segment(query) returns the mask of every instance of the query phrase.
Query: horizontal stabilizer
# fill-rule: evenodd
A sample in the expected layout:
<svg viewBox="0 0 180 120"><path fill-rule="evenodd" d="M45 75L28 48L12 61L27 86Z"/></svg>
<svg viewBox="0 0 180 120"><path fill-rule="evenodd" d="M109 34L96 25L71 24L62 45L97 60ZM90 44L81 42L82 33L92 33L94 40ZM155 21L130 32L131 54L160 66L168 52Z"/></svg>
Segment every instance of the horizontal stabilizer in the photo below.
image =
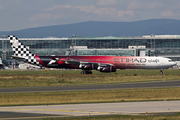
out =
<svg viewBox="0 0 180 120"><path fill-rule="evenodd" d="M11 55L13 56L6 56L17 60L23 61L27 60L26 59L22 57Z"/></svg>

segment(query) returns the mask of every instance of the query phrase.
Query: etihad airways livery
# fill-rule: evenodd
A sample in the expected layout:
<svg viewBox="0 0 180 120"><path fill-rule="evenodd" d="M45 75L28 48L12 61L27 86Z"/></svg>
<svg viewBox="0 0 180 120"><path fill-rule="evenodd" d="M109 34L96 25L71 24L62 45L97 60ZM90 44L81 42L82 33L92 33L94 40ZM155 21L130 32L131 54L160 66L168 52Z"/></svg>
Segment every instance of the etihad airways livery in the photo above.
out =
<svg viewBox="0 0 180 120"><path fill-rule="evenodd" d="M80 69L85 70L80 73L85 74L92 74L91 70L97 70L101 72L116 72L116 69L165 69L173 66L177 64L168 58L158 57L147 57L127 56L39 56L30 52L28 48L23 45L18 39L17 37L13 36L9 36L10 41L12 49L14 53L11 57L15 59L22 60L25 62L35 65L39 66L43 66L49 68L65 68Z"/></svg>

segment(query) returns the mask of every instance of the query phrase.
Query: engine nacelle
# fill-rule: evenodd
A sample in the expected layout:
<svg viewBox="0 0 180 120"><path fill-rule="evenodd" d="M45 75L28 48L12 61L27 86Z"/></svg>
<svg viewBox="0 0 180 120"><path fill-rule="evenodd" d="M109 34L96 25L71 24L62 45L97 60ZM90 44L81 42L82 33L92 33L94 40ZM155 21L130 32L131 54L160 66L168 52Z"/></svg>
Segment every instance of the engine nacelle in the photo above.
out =
<svg viewBox="0 0 180 120"><path fill-rule="evenodd" d="M101 72L111 72L111 66L100 66L96 69L99 70Z"/></svg>
<svg viewBox="0 0 180 120"><path fill-rule="evenodd" d="M92 70L93 68L93 64L91 63L82 63L79 65L79 69L80 68L83 70Z"/></svg>
<svg viewBox="0 0 180 120"><path fill-rule="evenodd" d="M99 70L101 72L116 72L116 69L113 69L112 66L108 65L106 66L100 66L96 69Z"/></svg>

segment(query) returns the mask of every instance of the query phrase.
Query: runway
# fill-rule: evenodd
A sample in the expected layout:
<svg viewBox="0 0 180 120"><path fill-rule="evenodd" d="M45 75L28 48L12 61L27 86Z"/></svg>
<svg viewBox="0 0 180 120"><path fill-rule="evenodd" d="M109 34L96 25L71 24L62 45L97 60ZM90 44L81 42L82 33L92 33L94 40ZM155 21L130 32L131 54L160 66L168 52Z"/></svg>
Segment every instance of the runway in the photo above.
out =
<svg viewBox="0 0 180 120"><path fill-rule="evenodd" d="M131 102L111 103L104 103L84 104L75 104L55 105L50 105L28 106L24 106L4 107L0 107L0 118L3 119L19 119L48 118L70 117L81 116L85 116L106 115L137 115L146 114L150 115L155 114L163 114L172 113L170 114L176 113L180 111L180 101L155 101L151 102ZM10 113L6 115L5 113Z"/></svg>
<svg viewBox="0 0 180 120"><path fill-rule="evenodd" d="M22 119L29 119L50 118L55 118L83 116L110 115L141 115L150 114L148 115L155 114L174 114L180 112L180 101L155 101L153 102L130 102L110 103L106 103L84 104L78 104L56 105L45 105L35 106L37 105L31 106L22 106L4 107L0 107L0 120L5 119L17 120ZM31 92L43 92L64 91L70 91L91 90L96 90L117 89L126 89L147 88L157 88L180 87L180 80L175 80L171 81L158 81L146 82L126 83L110 84L88 85L64 86L58 86L38 87L34 87L12 88L0 88L0 93L10 93Z"/></svg>
<svg viewBox="0 0 180 120"><path fill-rule="evenodd" d="M173 80L169 81L161 81L143 82L125 83L106 84L92 85L84 85L66 86L56 86L38 87L28 87L10 88L0 88L0 93L12 93L29 92L44 92L61 91L69 91L92 90L98 90L115 89L127 89L144 88L159 88L176 87L180 87L180 80Z"/></svg>

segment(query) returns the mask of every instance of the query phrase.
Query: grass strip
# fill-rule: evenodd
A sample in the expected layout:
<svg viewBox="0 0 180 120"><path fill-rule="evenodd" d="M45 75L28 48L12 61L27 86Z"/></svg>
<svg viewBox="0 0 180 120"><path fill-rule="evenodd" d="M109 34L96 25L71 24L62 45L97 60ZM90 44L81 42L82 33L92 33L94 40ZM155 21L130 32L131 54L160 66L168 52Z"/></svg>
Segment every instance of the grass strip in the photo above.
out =
<svg viewBox="0 0 180 120"><path fill-rule="evenodd" d="M180 88L157 88L153 89L131 89L123 90L105 90L85 91L74 91L54 92L44 92L24 93L6 93L0 94L0 104L1 106L14 105L33 105L52 104L63 104L82 103L93 103L110 102L114 102L143 101L163 100L179 100L180 98L180 91L179 93Z"/></svg>
<svg viewBox="0 0 180 120"><path fill-rule="evenodd" d="M115 73L101 73L98 71L93 71L93 75L84 75L80 74L81 70L65 70L35 71L23 71L17 70L13 71L1 70L0 73L0 86L1 88L12 87L29 87L48 86L75 85L96 84L102 84L117 83L121 83L149 81L168 80L180 80L180 74L179 70L169 69L168 70L164 70L164 74L162 75L159 74L159 70L119 70Z"/></svg>

